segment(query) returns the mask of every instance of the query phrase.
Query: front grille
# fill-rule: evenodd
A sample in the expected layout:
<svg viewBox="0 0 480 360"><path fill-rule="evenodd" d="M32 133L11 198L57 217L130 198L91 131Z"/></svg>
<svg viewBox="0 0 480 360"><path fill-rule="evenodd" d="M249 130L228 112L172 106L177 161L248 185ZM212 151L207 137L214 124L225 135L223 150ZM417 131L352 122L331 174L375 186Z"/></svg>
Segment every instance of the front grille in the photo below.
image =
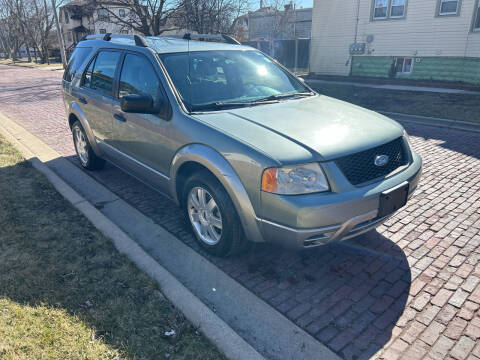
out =
<svg viewBox="0 0 480 360"><path fill-rule="evenodd" d="M390 142L371 149L360 152L337 159L336 163L348 180L354 185L364 183L387 175L401 166L406 165L408 161L402 137L400 137ZM389 159L388 163L383 166L378 166L374 164L375 158L379 155L387 155Z"/></svg>

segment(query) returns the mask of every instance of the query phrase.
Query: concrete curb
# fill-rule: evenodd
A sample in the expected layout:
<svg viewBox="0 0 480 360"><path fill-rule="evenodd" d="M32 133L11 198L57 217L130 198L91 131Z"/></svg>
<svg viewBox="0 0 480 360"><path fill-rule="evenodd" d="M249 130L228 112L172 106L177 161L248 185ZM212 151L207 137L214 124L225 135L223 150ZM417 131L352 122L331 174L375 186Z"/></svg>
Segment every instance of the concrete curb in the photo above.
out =
<svg viewBox="0 0 480 360"><path fill-rule="evenodd" d="M351 81L331 80L327 80L306 78L304 76L305 82L313 84L327 84L347 86L362 87L379 89L397 91L422 92L440 93L447 94L472 95L480 95L480 91L472 90L468 90L452 88L437 87L425 86L413 85L391 84L379 84L360 82Z"/></svg>
<svg viewBox="0 0 480 360"><path fill-rule="evenodd" d="M61 195L91 221L94 226L106 236L110 238L119 252L124 254L142 270L158 282L164 294L186 317L192 323L223 353L230 359L264 359L257 351L234 331L230 327L165 269L149 255L132 239L122 230L73 189L48 167L44 162L60 157L57 153L24 129L0 113L0 131L23 155L26 159L30 161L37 170L44 174Z"/></svg>
<svg viewBox="0 0 480 360"><path fill-rule="evenodd" d="M380 113L384 115L392 118L397 121L404 122L408 122L426 126L430 126L473 132L480 132L480 123L472 123L463 121L429 117L413 115L404 114L392 112L378 111Z"/></svg>

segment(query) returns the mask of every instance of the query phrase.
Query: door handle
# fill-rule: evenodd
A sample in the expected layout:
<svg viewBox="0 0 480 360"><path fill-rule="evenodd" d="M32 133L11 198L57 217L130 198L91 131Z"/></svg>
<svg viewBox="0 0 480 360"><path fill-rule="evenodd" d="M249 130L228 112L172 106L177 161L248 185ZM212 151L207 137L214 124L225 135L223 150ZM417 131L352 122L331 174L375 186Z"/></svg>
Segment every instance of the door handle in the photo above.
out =
<svg viewBox="0 0 480 360"><path fill-rule="evenodd" d="M128 120L121 114L116 113L113 115L115 119L122 122L126 122Z"/></svg>
<svg viewBox="0 0 480 360"><path fill-rule="evenodd" d="M84 97L80 97L79 96L78 101L84 104L87 104L88 102Z"/></svg>

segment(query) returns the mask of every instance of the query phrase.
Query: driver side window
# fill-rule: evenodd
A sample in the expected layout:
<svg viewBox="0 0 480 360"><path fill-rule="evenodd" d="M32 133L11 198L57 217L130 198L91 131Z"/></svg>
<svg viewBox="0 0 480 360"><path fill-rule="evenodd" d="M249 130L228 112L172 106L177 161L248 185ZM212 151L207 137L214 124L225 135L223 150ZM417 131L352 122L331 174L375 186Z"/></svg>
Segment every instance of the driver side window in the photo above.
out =
<svg viewBox="0 0 480 360"><path fill-rule="evenodd" d="M119 91L118 97L121 98L126 95L135 94L144 94L152 96L154 103L154 107L158 106L163 96L162 86L157 76L151 63L143 56L132 54L126 54L120 76Z"/></svg>

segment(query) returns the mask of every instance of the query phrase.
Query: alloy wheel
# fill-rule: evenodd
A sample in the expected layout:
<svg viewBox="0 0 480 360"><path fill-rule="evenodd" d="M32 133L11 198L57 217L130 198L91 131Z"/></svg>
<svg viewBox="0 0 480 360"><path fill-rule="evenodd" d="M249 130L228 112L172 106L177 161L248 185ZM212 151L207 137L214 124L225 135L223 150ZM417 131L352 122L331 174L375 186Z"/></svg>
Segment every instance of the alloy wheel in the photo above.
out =
<svg viewBox="0 0 480 360"><path fill-rule="evenodd" d="M198 238L206 244L211 246L216 244L220 241L222 234L222 216L219 208L213 197L207 189L198 186L192 188L189 193L187 202L189 219Z"/></svg>
<svg viewBox="0 0 480 360"><path fill-rule="evenodd" d="M88 163L88 147L86 138L82 130L77 126L75 126L73 130L73 133L75 145L76 150L82 164L85 165Z"/></svg>

